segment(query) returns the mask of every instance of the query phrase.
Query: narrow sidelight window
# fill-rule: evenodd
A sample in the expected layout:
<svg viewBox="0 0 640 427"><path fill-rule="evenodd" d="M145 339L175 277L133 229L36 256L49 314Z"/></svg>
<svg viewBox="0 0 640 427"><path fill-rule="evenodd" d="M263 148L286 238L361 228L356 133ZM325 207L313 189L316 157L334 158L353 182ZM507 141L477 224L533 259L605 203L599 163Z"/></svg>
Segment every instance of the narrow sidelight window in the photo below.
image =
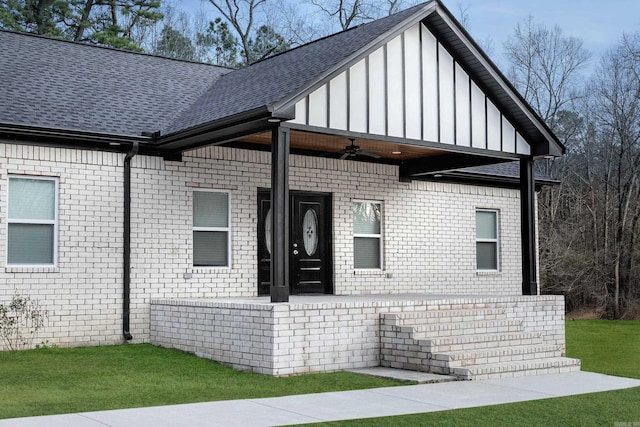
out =
<svg viewBox="0 0 640 427"><path fill-rule="evenodd" d="M230 212L229 193L221 191L207 190L193 191L193 266L226 267L230 266Z"/></svg>
<svg viewBox="0 0 640 427"><path fill-rule="evenodd" d="M380 202L362 201L356 201L354 204L353 227L354 249L354 269L382 269L382 254L383 248L381 223L382 213L382 206Z"/></svg>
<svg viewBox="0 0 640 427"><path fill-rule="evenodd" d="M28 177L20 177L10 176L9 181L8 198L7 265L52 266L56 264L57 248L57 227L58 215L57 211L58 181L54 178Z"/></svg>
<svg viewBox="0 0 640 427"><path fill-rule="evenodd" d="M497 271L499 268L499 256L498 211L492 210L476 210L476 248L477 270L484 270Z"/></svg>

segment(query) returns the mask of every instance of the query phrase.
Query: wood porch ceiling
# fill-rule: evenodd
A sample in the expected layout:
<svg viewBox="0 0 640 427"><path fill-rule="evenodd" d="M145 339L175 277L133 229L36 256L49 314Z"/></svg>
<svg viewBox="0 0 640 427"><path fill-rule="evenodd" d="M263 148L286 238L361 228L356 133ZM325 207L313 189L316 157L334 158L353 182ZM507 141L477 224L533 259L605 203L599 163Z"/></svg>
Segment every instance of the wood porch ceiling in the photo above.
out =
<svg viewBox="0 0 640 427"><path fill-rule="evenodd" d="M328 157L339 157L345 153L345 148L352 143L347 136L322 134L297 130L291 130L290 137L290 145L292 152L318 152L318 155L324 155ZM360 147L360 149L380 156L378 160L387 163L399 162L403 161L447 154L447 152L430 148L374 140L360 139L356 138L354 144ZM264 145L271 145L271 131L240 138L235 142ZM356 160L373 160L373 158L365 155L357 155Z"/></svg>

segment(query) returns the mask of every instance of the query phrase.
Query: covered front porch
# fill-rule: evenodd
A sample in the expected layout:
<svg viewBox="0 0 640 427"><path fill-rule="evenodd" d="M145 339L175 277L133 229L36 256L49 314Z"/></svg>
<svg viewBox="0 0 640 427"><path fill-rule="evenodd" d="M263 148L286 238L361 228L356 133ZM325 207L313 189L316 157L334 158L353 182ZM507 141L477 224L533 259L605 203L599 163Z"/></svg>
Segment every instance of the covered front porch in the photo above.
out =
<svg viewBox="0 0 640 427"><path fill-rule="evenodd" d="M378 366L388 366L456 375L466 379L538 374L579 369L579 361L564 358L564 301L560 296L538 296L536 256L534 159L561 156L565 148L440 2L435 1L306 45L226 75L176 121L187 131L157 136L151 148L166 158L216 169L209 179L240 194L236 199L243 217L236 222L236 259L251 259L251 270L224 263L241 281L227 281L221 276L218 284L231 292L253 280L254 267L268 271L268 279L259 279L258 293L268 290L269 297L210 299L152 298L150 305L150 339L153 343L189 351L240 369L272 375L283 375ZM517 161L515 184L446 181L463 168ZM309 217L309 233L328 239L324 256L317 256L317 240L309 238L306 255L327 263L294 268L303 256L302 239L293 233L291 223L304 224ZM339 295L292 296L292 271L327 271L312 289ZM375 207L377 218L369 231L359 232L357 208L364 203ZM374 262L363 267L357 259L362 238L375 239ZM478 231L482 212L490 212L490 232ZM308 207L300 210L290 205L306 192ZM480 261L481 248L491 248L489 267ZM251 221L255 197L259 205L255 224ZM326 208L308 208L312 202Z"/></svg>
<svg viewBox="0 0 640 427"><path fill-rule="evenodd" d="M183 133L160 135L147 147L169 160L191 160L192 151L216 148L270 152L270 181L257 186L259 209L258 236L260 271L268 275L268 279L258 278L261 294L268 290L272 302L287 302L293 289L305 289L291 278L302 252L300 239L291 234L296 210L290 190L318 194L327 208L313 211L316 218L327 217L324 236L329 237L321 266L307 266L307 271L318 267L327 274L306 280L317 284L311 288L331 293L349 267L353 277L361 273L355 260L354 220L345 214L345 208L362 200L383 210L387 204L390 208L376 235L380 236L380 262L376 263L377 274L391 279L394 272L385 271L382 259L398 263L411 246L426 254L437 244L426 235L421 244L410 242L413 227L437 227L438 214L452 219L446 225L449 236L437 239L454 243L459 238L449 231L464 228L468 252L475 211L492 210L494 217L504 214L503 224L519 229L519 236L508 235L517 247L497 248L491 270L495 273L515 269L521 271L520 295L537 295L536 259L534 159L563 154L562 145L440 3L436 1L295 49L225 76L204 95L201 101L179 119L189 130ZM430 212L412 224L404 214L423 207L410 204L427 193L413 182L447 182L448 174L472 166L500 164L507 162L519 162L515 188L519 189L519 219L501 207L496 194L492 200L475 190L455 189L458 193L442 197L447 212ZM346 163L389 166L386 176L397 182L379 181L373 168L363 168L363 173ZM195 120L213 105L226 113L205 124ZM450 256L442 269L458 269ZM268 230L269 238L262 249L261 230ZM482 280L474 271L469 274L480 289ZM512 257L499 266L500 251ZM385 252L385 239L399 247ZM314 171L308 174L302 169L307 162ZM460 192L473 193L475 198L465 198ZM418 263L427 264L426 256Z"/></svg>
<svg viewBox="0 0 640 427"><path fill-rule="evenodd" d="M564 358L564 299L559 296L492 296L395 294L391 295L325 296L291 296L288 303L272 304L269 297L233 299L157 299L151 301L151 343L176 348L215 360L237 369L278 376L382 366L456 375L463 379L498 378L579 370L579 361Z"/></svg>

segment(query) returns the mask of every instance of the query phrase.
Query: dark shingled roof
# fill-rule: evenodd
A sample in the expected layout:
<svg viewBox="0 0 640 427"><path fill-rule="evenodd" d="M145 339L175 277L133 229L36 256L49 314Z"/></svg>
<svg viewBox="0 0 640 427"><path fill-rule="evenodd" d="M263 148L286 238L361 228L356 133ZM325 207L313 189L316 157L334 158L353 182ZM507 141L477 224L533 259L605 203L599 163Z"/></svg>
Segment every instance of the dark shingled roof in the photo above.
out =
<svg viewBox="0 0 640 427"><path fill-rule="evenodd" d="M67 130L135 136L143 132L161 131L162 135L173 134L228 117L258 109L265 109L317 82L320 77L426 6L422 4L383 19L377 20L304 45L238 70L76 43L0 30L0 45L4 49L0 61L0 70L4 75L0 93L0 123Z"/></svg>
<svg viewBox="0 0 640 427"><path fill-rule="evenodd" d="M201 145L216 138L236 136L238 131L253 132L271 116L289 119L296 101L421 19L448 46L455 58L472 71L472 75L506 115L532 146L534 155L560 155L564 149L544 123L517 93L438 0L431 0L398 13L312 42L238 70L99 47L4 31L0 31L0 75L4 76L0 90L0 125L16 133L24 132L20 126L59 131L65 130L130 137L159 132L151 141L156 149L179 151Z"/></svg>
<svg viewBox="0 0 640 427"><path fill-rule="evenodd" d="M228 73L229 69L208 65L51 39L32 35L0 31L0 70L3 78L0 87L0 123L130 136L157 131L175 119L176 115L191 105L222 75Z"/></svg>
<svg viewBox="0 0 640 427"><path fill-rule="evenodd" d="M290 50L228 74L219 80L190 108L186 110L170 125L163 130L162 134L169 134L205 123L263 107L268 107L317 82L318 78L374 41L379 37L409 18L418 11L426 7L424 3L385 18L370 22Z"/></svg>

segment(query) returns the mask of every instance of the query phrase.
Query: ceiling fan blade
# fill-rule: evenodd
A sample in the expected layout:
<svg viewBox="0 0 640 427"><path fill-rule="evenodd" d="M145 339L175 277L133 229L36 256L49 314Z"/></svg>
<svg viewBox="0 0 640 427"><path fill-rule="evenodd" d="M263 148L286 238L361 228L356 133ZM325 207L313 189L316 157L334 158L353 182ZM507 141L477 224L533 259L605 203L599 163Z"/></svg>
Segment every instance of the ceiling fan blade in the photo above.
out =
<svg viewBox="0 0 640 427"><path fill-rule="evenodd" d="M348 153L344 153L340 158L342 160L343 160L351 156L351 153L347 152Z"/></svg>
<svg viewBox="0 0 640 427"><path fill-rule="evenodd" d="M370 157L377 159L381 158L381 156L369 151L363 150L361 150L356 154L361 155L362 155Z"/></svg>

